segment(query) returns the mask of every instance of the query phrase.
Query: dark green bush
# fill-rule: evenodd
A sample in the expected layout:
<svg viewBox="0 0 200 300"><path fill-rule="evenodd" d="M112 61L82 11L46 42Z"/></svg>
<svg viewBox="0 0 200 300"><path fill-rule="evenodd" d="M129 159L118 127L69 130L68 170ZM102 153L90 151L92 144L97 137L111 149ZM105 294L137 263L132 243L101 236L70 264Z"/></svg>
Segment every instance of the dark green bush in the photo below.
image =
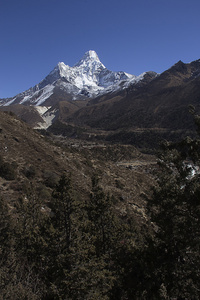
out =
<svg viewBox="0 0 200 300"><path fill-rule="evenodd" d="M24 175L29 179L33 179L36 175L36 168L32 165L31 165L27 167L23 170Z"/></svg>
<svg viewBox="0 0 200 300"><path fill-rule="evenodd" d="M15 164L7 163L9 162L4 162L3 158L0 155L0 176L5 179L8 180L14 180L16 177L16 166Z"/></svg>

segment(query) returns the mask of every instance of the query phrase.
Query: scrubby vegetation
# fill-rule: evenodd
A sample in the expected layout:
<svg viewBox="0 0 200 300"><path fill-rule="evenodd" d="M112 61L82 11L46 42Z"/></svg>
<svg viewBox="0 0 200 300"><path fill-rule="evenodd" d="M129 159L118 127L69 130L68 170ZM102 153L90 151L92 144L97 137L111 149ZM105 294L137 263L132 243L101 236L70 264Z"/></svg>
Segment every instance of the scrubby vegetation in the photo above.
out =
<svg viewBox="0 0 200 300"><path fill-rule="evenodd" d="M122 299L127 294L126 286L131 278L136 281L132 288L138 296L137 280L137 273L130 275L132 267L126 259L131 258L132 263L138 264L136 252L144 247L144 236L140 241L133 219L126 222L114 211L114 199L109 195L105 193L100 185L97 177L92 177L91 192L88 196L88 201L84 201L76 192L71 182L70 176L62 175L52 194L51 202L48 208L43 206L41 200L35 191L31 189L27 197L19 199L11 210L1 197L1 213L0 226L1 248L0 276L1 280L0 291L2 299ZM130 279L126 282L129 275Z"/></svg>
<svg viewBox="0 0 200 300"><path fill-rule="evenodd" d="M6 179L7 180L12 180L16 178L16 174L15 169L16 169L16 165L13 161L13 163L11 163L4 161L2 157L0 155L0 176Z"/></svg>
<svg viewBox="0 0 200 300"><path fill-rule="evenodd" d="M13 208L9 207L1 196L0 203L1 212L0 225L1 251L0 274L1 283L0 288L1 299L199 299L199 288L200 264L199 249L200 243L199 234L200 206L199 197L200 193L199 166L200 140L185 139L181 144L174 145L165 143L159 157L160 158L157 185L154 189L152 197L148 201L148 222L138 225L131 214L124 219L115 209L115 199L104 191L97 176L91 178L91 191L87 199L83 199L74 186L70 175L63 174L53 190L51 200L48 206L44 206L39 195L31 185L27 197L18 199Z"/></svg>
<svg viewBox="0 0 200 300"><path fill-rule="evenodd" d="M59 147L46 142L43 138L25 127L19 132L14 132L17 139L13 139L13 133L4 126L0 137L2 144L0 165L1 169L0 178L2 185L0 193L0 299L75 299L141 300L158 299L199 299L200 289L199 279L200 275L199 237L200 215L200 139L187 138L177 143L164 142L158 155L158 165L152 169L150 165L142 164L144 156L131 146L95 144L72 145L70 151L60 138ZM21 153L13 158L14 144ZM153 188L150 193L147 178L151 181ZM195 121L199 126L199 119L196 115ZM23 135L26 129L29 134Z"/></svg>

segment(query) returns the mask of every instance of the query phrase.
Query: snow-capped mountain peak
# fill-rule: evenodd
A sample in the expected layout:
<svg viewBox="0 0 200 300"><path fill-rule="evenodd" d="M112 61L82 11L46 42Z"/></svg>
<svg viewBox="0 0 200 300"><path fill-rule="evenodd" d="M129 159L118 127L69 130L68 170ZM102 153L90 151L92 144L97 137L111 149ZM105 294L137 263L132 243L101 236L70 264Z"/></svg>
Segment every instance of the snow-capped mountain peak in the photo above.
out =
<svg viewBox="0 0 200 300"><path fill-rule="evenodd" d="M98 56L96 52L92 50L86 52L79 62L74 65L75 66L71 67L67 65L66 66L64 62L59 62L58 64L50 74L52 76L56 79L60 78L64 78L68 81L74 84L79 88L83 88L85 85L89 86L91 85L98 84L98 80L97 77L100 72L106 68L100 61Z"/></svg>
<svg viewBox="0 0 200 300"><path fill-rule="evenodd" d="M94 50L90 50L86 52L81 59L81 60L77 61L79 62L75 64L74 67L80 67L82 65L94 64L94 63L98 65L98 64L104 67L105 69L105 66L101 63L97 54Z"/></svg>
<svg viewBox="0 0 200 300"><path fill-rule="evenodd" d="M21 104L36 105L46 105L47 101L51 105L53 101L57 101L57 96L55 94L59 92L66 96L67 100L83 99L96 97L97 95L117 90L123 87L127 87L131 83L136 83L144 78L141 76L136 76L122 72L114 72L107 69L101 62L96 52L92 50L86 52L78 63L71 67L63 62L59 62L57 66L38 84L32 88L12 98L7 99L3 99L0 101L0 105L7 105L19 103Z"/></svg>

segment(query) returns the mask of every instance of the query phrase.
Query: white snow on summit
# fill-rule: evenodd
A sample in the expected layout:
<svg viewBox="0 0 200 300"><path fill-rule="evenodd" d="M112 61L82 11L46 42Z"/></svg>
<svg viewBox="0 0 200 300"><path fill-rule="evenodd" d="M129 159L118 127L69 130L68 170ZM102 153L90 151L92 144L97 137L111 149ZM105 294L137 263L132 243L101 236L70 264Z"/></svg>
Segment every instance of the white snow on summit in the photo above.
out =
<svg viewBox="0 0 200 300"><path fill-rule="evenodd" d="M63 62L59 62L57 66L51 71L47 77L34 87L10 99L6 99L6 101L1 103L4 105L9 105L15 103L37 105L35 106L43 105L48 98L53 95L56 88L70 95L72 100L79 99L83 99L88 97L91 98L104 93L117 90L120 88L126 87L132 83L136 83L143 79L145 72L139 76L132 75L124 72L114 72L107 69L101 62L96 52L91 50L86 52L79 62L72 67L67 65Z"/></svg>
<svg viewBox="0 0 200 300"><path fill-rule="evenodd" d="M88 51L87 51L79 62L74 65L74 67L77 67L81 65L91 64L93 62L98 63L105 68L105 66L101 63L97 54L94 50L90 50Z"/></svg>
<svg viewBox="0 0 200 300"><path fill-rule="evenodd" d="M105 67L100 61L95 51L91 51L86 52L82 59L72 67L70 67L62 62L61 61L58 65L59 72L61 77L66 79L68 81L73 84L80 89L82 89L85 87L90 87L88 86L94 87L98 86L99 80L98 76L103 69L107 69Z"/></svg>

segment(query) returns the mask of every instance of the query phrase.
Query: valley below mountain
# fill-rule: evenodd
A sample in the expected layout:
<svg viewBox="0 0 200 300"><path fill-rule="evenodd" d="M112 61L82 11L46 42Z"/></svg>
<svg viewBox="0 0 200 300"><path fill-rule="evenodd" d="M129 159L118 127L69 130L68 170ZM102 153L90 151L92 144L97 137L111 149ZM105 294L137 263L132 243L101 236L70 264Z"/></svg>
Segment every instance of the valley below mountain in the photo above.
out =
<svg viewBox="0 0 200 300"><path fill-rule="evenodd" d="M200 60L186 64L180 61L161 74L153 72L146 72L138 76L131 75L124 72L113 72L108 70L100 61L95 51L88 51L74 67L70 67L60 62L49 75L35 87L12 98L0 100L0 110L11 111L34 128L46 130L55 134L61 134L65 136L85 139L91 137L97 140L102 139L110 142L134 145L142 149L147 148L156 149L159 143L163 139L175 140L196 132L192 116L189 112L189 106L193 105L198 113L200 94L199 88L200 72Z"/></svg>
<svg viewBox="0 0 200 300"><path fill-rule="evenodd" d="M101 142L98 143L81 140L76 140L58 136L44 136L37 132L13 115L5 112L1 112L0 142L1 146L0 152L2 163L5 162L8 167L8 175L1 174L1 194L12 206L18 198L26 194L31 187L30 184L31 181L34 187L43 197L43 204L47 205L51 197L52 188L56 185L60 177L63 173L72 174L74 184L78 193L84 198L90 190L91 179L94 174L98 174L102 180L102 184L106 187L106 191L114 195L118 200L118 204L124 207L124 212L128 201L130 206L141 205L142 198L140 199L142 193L148 193L148 186L153 179L149 178L148 172L154 168L156 162L154 156L142 154L133 146L113 145Z"/></svg>

